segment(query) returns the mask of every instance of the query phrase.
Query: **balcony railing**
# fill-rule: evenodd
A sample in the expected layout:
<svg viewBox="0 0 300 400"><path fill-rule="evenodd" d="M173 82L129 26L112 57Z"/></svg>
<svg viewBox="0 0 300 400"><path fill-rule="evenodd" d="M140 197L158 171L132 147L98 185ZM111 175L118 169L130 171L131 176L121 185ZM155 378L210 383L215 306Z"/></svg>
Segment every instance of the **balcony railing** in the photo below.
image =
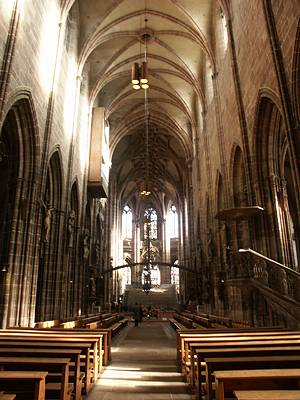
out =
<svg viewBox="0 0 300 400"><path fill-rule="evenodd" d="M238 249L240 251L230 254L230 268L227 275L228 279L253 279L281 294L292 298L297 301L300 301L300 273L251 249Z"/></svg>

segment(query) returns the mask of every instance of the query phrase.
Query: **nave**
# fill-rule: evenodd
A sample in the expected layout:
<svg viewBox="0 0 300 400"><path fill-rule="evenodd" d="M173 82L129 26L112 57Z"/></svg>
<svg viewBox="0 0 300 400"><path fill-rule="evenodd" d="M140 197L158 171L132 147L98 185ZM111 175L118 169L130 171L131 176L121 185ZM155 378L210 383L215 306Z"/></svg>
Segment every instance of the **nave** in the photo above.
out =
<svg viewBox="0 0 300 400"><path fill-rule="evenodd" d="M88 400L97 400L101 398L103 400L141 400L145 399L162 400L189 400L193 397L188 393L187 386L183 381L182 375L178 371L176 364L176 333L170 326L169 321L146 321L141 323L136 328L132 322L114 338L112 344L112 361L109 366L105 369L98 381L87 397Z"/></svg>

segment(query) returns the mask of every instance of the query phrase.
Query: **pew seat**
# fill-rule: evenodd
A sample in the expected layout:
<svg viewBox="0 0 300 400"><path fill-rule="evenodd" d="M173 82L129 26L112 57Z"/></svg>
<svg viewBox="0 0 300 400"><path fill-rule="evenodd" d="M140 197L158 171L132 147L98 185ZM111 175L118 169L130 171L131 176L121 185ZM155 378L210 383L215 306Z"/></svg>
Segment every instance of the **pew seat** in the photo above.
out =
<svg viewBox="0 0 300 400"><path fill-rule="evenodd" d="M3 341L3 338L0 338L0 352L2 348L15 349L19 348L23 349L25 348L34 350L37 349L61 349L65 352L65 356L67 356L69 350L80 350L82 355L84 356L84 371L85 375L84 388L86 394L92 386L91 373L90 359L91 355L91 343L79 342L63 342L55 340L55 342L41 341L30 340L22 338L22 341L12 341L14 340L7 341Z"/></svg>
<svg viewBox="0 0 300 400"><path fill-rule="evenodd" d="M169 320L170 324L172 327L173 328L176 330L183 329L185 329L185 326L181 323L173 318L170 318Z"/></svg>
<svg viewBox="0 0 300 400"><path fill-rule="evenodd" d="M300 361L300 355L274 356L268 356L263 356L234 357L225 357L205 358L205 384L206 396L207 400L213 399L213 386L212 379L214 371L221 370L230 370L253 369L272 369L281 368L279 369L288 368L298 368Z"/></svg>
<svg viewBox="0 0 300 400"><path fill-rule="evenodd" d="M60 334L68 336L70 335L74 337L80 337L80 335L90 336L94 336L98 335L102 336L103 361L103 366L107 366L111 357L111 332L110 328L97 328L98 323L94 323L84 328L28 328L22 327L14 328L16 327L11 327L5 330L1 330L0 332L11 332L18 333L22 332L39 333L49 334L52 336L56 334ZM99 362L99 368L101 371L101 366Z"/></svg>
<svg viewBox="0 0 300 400"><path fill-rule="evenodd" d="M47 378L50 377L50 372L59 372L58 378L60 379L60 382L51 385L47 382L46 386L46 390L55 391L60 394L59 395L60 400L69 400L74 389L74 385L71 383L69 383L69 370L70 358L50 358L42 357L44 358L26 357L6 357L0 356L0 370L19 371L24 370L26 371L36 369L48 372Z"/></svg>
<svg viewBox="0 0 300 400"><path fill-rule="evenodd" d="M237 400L300 400L300 390L268 390L260 391L256 390L252 390L250 391L234 391L234 394Z"/></svg>
<svg viewBox="0 0 300 400"><path fill-rule="evenodd" d="M15 400L16 398L16 394L0 393L0 400Z"/></svg>
<svg viewBox="0 0 300 400"><path fill-rule="evenodd" d="M128 319L123 319L115 323L111 326L110 327L112 334L112 336L115 336L122 328L128 324Z"/></svg>
<svg viewBox="0 0 300 400"><path fill-rule="evenodd" d="M216 400L225 400L225 393L232 393L236 390L263 390L292 389L294 390L299 388L300 369L276 369L260 370L245 370L223 371L214 371L215 381L215 394Z"/></svg>
<svg viewBox="0 0 300 400"><path fill-rule="evenodd" d="M64 349L32 348L21 347L13 348L5 348L0 347L0 357L23 357L48 358L50 357L57 358L57 357L64 358L67 356L71 360L69 373L70 381L74 384L75 390L74 396L75 400L80 400L83 383L83 379L85 376L85 374L80 372L80 359L81 351L77 349L70 349L62 348Z"/></svg>
<svg viewBox="0 0 300 400"><path fill-rule="evenodd" d="M0 371L0 388L5 391L10 391L16 393L21 390L22 391L30 391L32 400L45 400L45 392L46 384L45 380L48 373L39 371Z"/></svg>

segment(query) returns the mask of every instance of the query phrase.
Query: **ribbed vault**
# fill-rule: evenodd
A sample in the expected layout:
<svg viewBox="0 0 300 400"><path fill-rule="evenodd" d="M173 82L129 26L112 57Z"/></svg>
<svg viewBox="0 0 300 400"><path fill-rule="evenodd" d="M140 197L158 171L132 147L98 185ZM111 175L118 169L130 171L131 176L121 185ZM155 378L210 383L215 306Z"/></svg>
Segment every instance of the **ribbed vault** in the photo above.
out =
<svg viewBox="0 0 300 400"><path fill-rule="evenodd" d="M116 180L118 193L124 203L131 200L145 183L146 175L149 170L148 180L154 197L159 198L163 195L174 201L184 190L184 186L187 181L187 165L193 156L192 151L193 136L198 125L193 116L202 114L195 107L205 108L204 85L204 70L209 63L214 71L214 60L210 35L215 8L220 6L219 1L205 0L109 0L104 1L92 0L62 0L62 9L72 17L72 5L78 7L80 23L79 55L79 73L89 77L89 96L91 106L105 107L107 120L110 127L110 145L113 175ZM130 82L131 65L135 62L142 62L144 55L144 40L147 33L147 55L150 87L147 91L147 118L145 110L145 94L143 90L136 91L132 89ZM146 161L146 121L149 128L148 140L149 156L148 167Z"/></svg>

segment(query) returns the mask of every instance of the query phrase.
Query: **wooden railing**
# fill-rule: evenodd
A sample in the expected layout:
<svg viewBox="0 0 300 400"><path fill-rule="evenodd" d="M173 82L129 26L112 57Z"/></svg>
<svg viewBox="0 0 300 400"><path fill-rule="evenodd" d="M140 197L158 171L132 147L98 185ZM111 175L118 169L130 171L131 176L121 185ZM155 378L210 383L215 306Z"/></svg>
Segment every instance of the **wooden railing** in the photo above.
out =
<svg viewBox="0 0 300 400"><path fill-rule="evenodd" d="M281 294L290 297L297 301L300 301L300 273L280 263L265 256L260 253L249 248L250 249L241 249L236 253L231 253L230 257L231 265L227 278L230 279L253 279Z"/></svg>

